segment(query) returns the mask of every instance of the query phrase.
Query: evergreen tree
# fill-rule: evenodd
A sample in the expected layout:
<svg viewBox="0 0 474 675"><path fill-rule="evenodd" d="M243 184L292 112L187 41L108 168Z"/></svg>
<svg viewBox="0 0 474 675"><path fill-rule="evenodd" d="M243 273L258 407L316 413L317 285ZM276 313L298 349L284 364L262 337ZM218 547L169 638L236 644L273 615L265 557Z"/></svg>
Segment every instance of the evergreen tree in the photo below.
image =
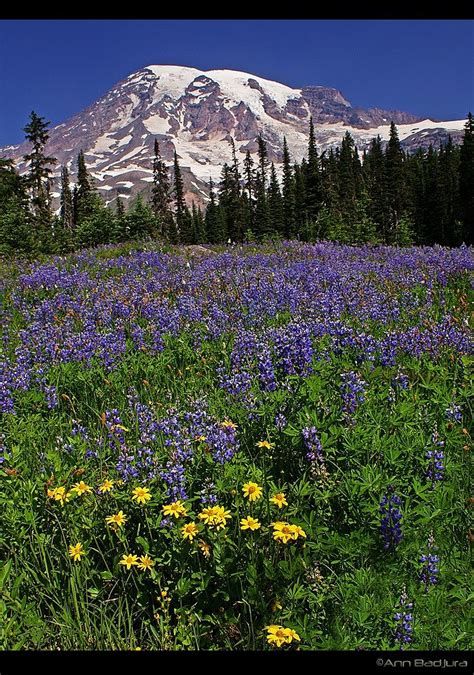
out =
<svg viewBox="0 0 474 675"><path fill-rule="evenodd" d="M141 195L139 194L136 199L132 208L128 211L126 216L128 233L131 239L141 239L150 237L154 232L156 225L156 218L154 213L149 204L145 203Z"/></svg>
<svg viewBox="0 0 474 675"><path fill-rule="evenodd" d="M206 237L206 241L213 244L223 241L223 234L220 230L221 221L220 221L218 213L219 209L216 203L216 196L214 190L214 185L211 178L209 184L209 196L210 200L207 206L205 216Z"/></svg>
<svg viewBox="0 0 474 675"><path fill-rule="evenodd" d="M169 240L170 235L170 231L173 227L173 215L171 210L172 192L167 168L161 157L158 140L155 138L154 147L153 178L152 198L151 198L152 208L158 219L160 234Z"/></svg>
<svg viewBox="0 0 474 675"><path fill-rule="evenodd" d="M247 151L244 163L245 190L247 195L247 222L249 230L255 231L255 176L254 163L249 151Z"/></svg>
<svg viewBox="0 0 474 675"><path fill-rule="evenodd" d="M268 191L268 205L272 230L282 237L285 235L284 210L284 206L274 164L271 164L270 181Z"/></svg>
<svg viewBox="0 0 474 675"><path fill-rule="evenodd" d="M63 228L70 229L73 227L73 202L70 184L69 173L66 165L64 165L61 170L61 181L60 204L60 221Z"/></svg>
<svg viewBox="0 0 474 675"><path fill-rule="evenodd" d="M115 204L115 235L114 240L118 242L125 241L130 238L129 224L127 220L124 204L122 200L118 191Z"/></svg>
<svg viewBox="0 0 474 675"><path fill-rule="evenodd" d="M294 169L295 202L295 206L297 227L296 237L299 239L306 239L307 223L307 216L305 206L306 202L305 181L304 177L305 175L305 161L303 158L301 165L295 164Z"/></svg>
<svg viewBox="0 0 474 675"><path fill-rule="evenodd" d="M310 124L308 150L308 160L305 169L305 190L306 202L305 206L306 216L310 222L315 223L321 206L321 179L318 155L316 145L313 120L310 116Z"/></svg>
<svg viewBox="0 0 474 675"><path fill-rule="evenodd" d="M286 139L284 137L283 144L283 201L284 223L284 234L287 239L293 239L296 235L297 230L295 200L295 186L291 162Z"/></svg>
<svg viewBox="0 0 474 675"><path fill-rule="evenodd" d="M378 233L383 238L384 233L385 213L386 208L385 203L385 159L380 136L372 140L368 151L365 155L363 166L363 174L369 200L368 207L368 215L372 221L376 223Z"/></svg>
<svg viewBox="0 0 474 675"><path fill-rule="evenodd" d="M96 210L100 210L103 206L102 201L95 190L92 179L87 170L83 151L81 150L78 155L77 160L77 183L75 193L73 197L74 224L79 225L85 220L91 217Z"/></svg>
<svg viewBox="0 0 474 675"><path fill-rule="evenodd" d="M462 239L467 245L474 244L474 137L474 124L472 114L469 112L467 121L465 127L463 141L460 149L459 172L459 186L460 206L459 210L460 220L462 224Z"/></svg>
<svg viewBox="0 0 474 675"><path fill-rule="evenodd" d="M390 243L396 239L396 230L400 220L405 211L406 206L405 189L406 185L404 169L404 156L399 139L397 129L393 121L391 121L389 139L385 154L385 198L384 231L386 243Z"/></svg>
<svg viewBox="0 0 474 675"><path fill-rule="evenodd" d="M26 182L15 170L12 160L0 157L0 254L8 254L17 251L29 251L33 247L31 221L31 216L28 206L27 187Z"/></svg>
<svg viewBox="0 0 474 675"><path fill-rule="evenodd" d="M342 140L339 157L338 165L339 181L339 200L340 210L349 221L355 204L357 196L356 179L354 172L354 154L356 153L353 139L349 132L346 132Z"/></svg>
<svg viewBox="0 0 474 675"><path fill-rule="evenodd" d="M270 215L267 196L267 178L268 156L266 144L261 135L257 137L258 149L258 153L259 163L255 183L255 232L260 240L265 239L271 232L273 228L270 219Z"/></svg>
<svg viewBox="0 0 474 675"><path fill-rule="evenodd" d="M190 227L191 223L190 215L186 206L184 195L184 185L176 151L174 152L174 188L175 210L175 218L178 240L183 243L190 243L191 235Z"/></svg>
<svg viewBox="0 0 474 675"><path fill-rule="evenodd" d="M24 156L24 160L29 163L29 171L27 175L27 184L31 191L33 212L36 223L41 227L45 227L50 225L52 216L51 212L50 197L50 179L52 171L50 165L56 164L56 158L45 156L45 146L49 138L48 128L49 122L32 111L30 115L30 120L24 129L27 139L33 146L32 151Z"/></svg>

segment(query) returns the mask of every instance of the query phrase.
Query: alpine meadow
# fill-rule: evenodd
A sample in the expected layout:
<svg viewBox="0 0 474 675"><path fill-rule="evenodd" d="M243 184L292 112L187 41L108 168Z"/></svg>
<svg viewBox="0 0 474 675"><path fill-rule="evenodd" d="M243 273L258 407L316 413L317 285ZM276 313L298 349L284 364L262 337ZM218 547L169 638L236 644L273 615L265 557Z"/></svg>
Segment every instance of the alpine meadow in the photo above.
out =
<svg viewBox="0 0 474 675"><path fill-rule="evenodd" d="M310 85L298 89L239 71L151 65L132 74L81 113L56 126L35 110L24 123L25 142L0 149L0 650L405 651L466 651L472 648L470 530L473 376L472 335L474 196L474 124L471 112L462 120L437 122L404 112L354 106L335 88Z"/></svg>

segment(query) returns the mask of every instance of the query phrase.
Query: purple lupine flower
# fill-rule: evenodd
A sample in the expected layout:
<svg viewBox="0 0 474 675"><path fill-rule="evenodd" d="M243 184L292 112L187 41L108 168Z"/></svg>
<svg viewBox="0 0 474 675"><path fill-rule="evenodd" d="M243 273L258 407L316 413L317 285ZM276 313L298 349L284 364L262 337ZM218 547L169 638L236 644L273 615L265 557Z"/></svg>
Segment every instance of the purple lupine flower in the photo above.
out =
<svg viewBox="0 0 474 675"><path fill-rule="evenodd" d="M307 450L306 457L309 462L313 462L322 459L322 445L317 433L317 429L314 427L306 427L302 429L302 434L305 446Z"/></svg>
<svg viewBox="0 0 474 675"><path fill-rule="evenodd" d="M356 373L353 371L342 373L341 376L342 383L340 388L342 400L342 410L346 415L351 416L357 409L360 404L365 400L365 396L364 392L367 387L367 383Z"/></svg>
<svg viewBox="0 0 474 675"><path fill-rule="evenodd" d="M462 423L462 416L461 407L453 403L452 403L450 407L446 408L445 413L447 419L454 422L458 423Z"/></svg>
<svg viewBox="0 0 474 675"><path fill-rule="evenodd" d="M445 455L444 450L445 442L440 438L436 426L431 437L432 443L437 447L434 449L430 449L426 452L425 456L428 461L428 466L425 475L432 483L432 488L434 488L435 484L443 479L445 468L444 463Z"/></svg>
<svg viewBox="0 0 474 675"><path fill-rule="evenodd" d="M408 376L400 371L399 370L397 374L391 381L392 387L397 388L399 388L405 390L408 388L409 384L409 380Z"/></svg>
<svg viewBox="0 0 474 675"><path fill-rule="evenodd" d="M218 500L215 491L215 486L213 482L207 477L204 481L202 490L199 492L200 496L200 503L204 505L209 505L216 504Z"/></svg>
<svg viewBox="0 0 474 675"><path fill-rule="evenodd" d="M403 537L401 526L402 514L399 508L401 505L401 498L395 494L393 486L388 485L388 494L383 496L380 502L379 511L381 516L380 527L380 531L383 541L383 546L385 550L394 549L400 542Z"/></svg>
<svg viewBox="0 0 474 675"><path fill-rule="evenodd" d="M399 644L401 650L406 645L413 641L413 628L412 624L413 620L413 615L411 611L413 608L413 602L408 602L408 598L405 589L403 589L394 619L396 623L394 634L394 641Z"/></svg>
<svg viewBox="0 0 474 675"><path fill-rule="evenodd" d="M430 585L434 585L438 582L439 567L438 569L439 561L439 556L432 552L437 548L435 547L433 534L431 533L428 539L428 552L420 556L419 562L422 566L419 576L420 580L424 583L426 590Z"/></svg>
<svg viewBox="0 0 474 675"><path fill-rule="evenodd" d="M274 368L271 357L270 348L263 342L258 345L257 360L259 379L261 387L264 391L274 391L277 387L277 383Z"/></svg>
<svg viewBox="0 0 474 675"><path fill-rule="evenodd" d="M328 474L322 450L322 445L315 427L305 427L302 431L303 440L307 451L306 458L310 464L310 475L314 478L321 478L326 479Z"/></svg>
<svg viewBox="0 0 474 675"><path fill-rule="evenodd" d="M287 424L287 422L286 417L281 413L279 413L275 416L274 423L278 431L283 431Z"/></svg>

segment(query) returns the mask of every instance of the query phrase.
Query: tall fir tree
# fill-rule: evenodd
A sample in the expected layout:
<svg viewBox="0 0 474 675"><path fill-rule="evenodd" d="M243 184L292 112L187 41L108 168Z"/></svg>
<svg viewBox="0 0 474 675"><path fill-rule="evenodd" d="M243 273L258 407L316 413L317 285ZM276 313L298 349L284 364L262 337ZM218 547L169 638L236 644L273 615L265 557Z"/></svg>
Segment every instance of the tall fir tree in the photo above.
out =
<svg viewBox="0 0 474 675"><path fill-rule="evenodd" d="M206 210L205 217L206 237L206 241L213 244L222 242L224 239L224 233L220 231L221 221L219 217L219 208L216 202L216 198L213 181L210 178L209 185L209 201Z"/></svg>
<svg viewBox="0 0 474 675"><path fill-rule="evenodd" d="M272 231L276 232L282 239L285 235L284 207L281 193L274 164L272 162L270 173L270 180L268 190L268 204L270 219L272 227Z"/></svg>
<svg viewBox="0 0 474 675"><path fill-rule="evenodd" d="M77 158L77 182L75 195L73 195L74 213L73 218L75 225L80 225L85 220L91 217L97 209L101 210L102 202L94 187L93 180L88 171L86 166L84 154L81 149Z"/></svg>
<svg viewBox="0 0 474 675"><path fill-rule="evenodd" d="M60 221L63 227L70 230L73 226L73 202L68 169L66 165L63 165L61 171L61 181L60 204Z"/></svg>
<svg viewBox="0 0 474 675"><path fill-rule="evenodd" d="M462 229L461 235L464 243L469 245L474 243L474 125L473 116L470 111L465 126L463 139L460 150L459 171L459 185L460 207L459 212Z"/></svg>
<svg viewBox="0 0 474 675"><path fill-rule="evenodd" d="M159 146L158 140L155 138L154 147L153 174L153 183L151 199L152 208L157 217L159 226L160 235L167 239L170 239L170 232L173 227L173 215L171 209L172 195L172 191L167 167L162 159Z"/></svg>
<svg viewBox="0 0 474 675"><path fill-rule="evenodd" d="M257 137L258 149L258 168L255 183L255 232L259 239L262 240L269 236L273 229L270 219L270 214L268 205L267 186L268 154L266 144L261 135Z"/></svg>
<svg viewBox="0 0 474 675"><path fill-rule="evenodd" d="M313 120L311 115L310 122L308 148L308 158L305 170L305 190L306 200L305 209L307 218L311 223L315 223L321 206L321 180L319 160L316 144Z"/></svg>
<svg viewBox="0 0 474 675"><path fill-rule="evenodd" d="M363 173L368 195L368 214L372 221L376 223L378 233L382 239L384 235L385 211L385 159L380 136L372 139L369 149L366 154L363 165Z"/></svg>
<svg viewBox="0 0 474 675"><path fill-rule="evenodd" d="M248 228L255 233L255 174L254 163L249 151L247 151L244 161L244 185L247 196L247 222Z"/></svg>
<svg viewBox="0 0 474 675"><path fill-rule="evenodd" d="M404 168L404 154L400 142L396 126L392 120L390 126L389 139L385 153L385 198L384 231L386 243L392 243L396 238L396 231L399 223L402 217L405 213L406 205L406 184Z"/></svg>
<svg viewBox="0 0 474 675"><path fill-rule="evenodd" d="M297 228L295 202L295 186L293 172L291 164L291 160L287 144L286 137L283 138L283 188L282 192L283 202L284 226L284 234L287 239L292 239L296 236Z"/></svg>
<svg viewBox="0 0 474 675"><path fill-rule="evenodd" d="M26 138L33 146L32 151L24 155L24 160L29 163L29 170L27 176L27 184L31 191L33 213L36 223L41 227L50 226L52 217L50 199L50 190L52 169L50 167L56 163L56 158L45 156L45 147L49 137L48 127L50 123L32 111L29 122L24 128Z"/></svg>
<svg viewBox="0 0 474 675"><path fill-rule="evenodd" d="M184 199L184 184L178 159L176 151L174 152L174 190L175 212L175 220L176 224L178 241L182 243L190 243L192 235L191 230L191 218Z"/></svg>

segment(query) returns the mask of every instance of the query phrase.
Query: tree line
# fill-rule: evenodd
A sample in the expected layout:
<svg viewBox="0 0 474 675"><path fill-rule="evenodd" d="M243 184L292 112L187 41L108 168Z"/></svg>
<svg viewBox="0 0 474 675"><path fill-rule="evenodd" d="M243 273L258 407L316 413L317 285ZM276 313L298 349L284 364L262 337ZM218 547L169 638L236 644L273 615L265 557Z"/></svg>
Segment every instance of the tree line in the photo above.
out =
<svg viewBox="0 0 474 675"><path fill-rule="evenodd" d="M468 116L461 145L454 145L450 137L446 144L410 153L403 151L395 124L391 123L388 143L384 144L378 136L361 155L348 131L339 146L318 154L312 118L310 119L307 156L299 163L292 162L286 140L283 141L283 163L279 178L262 135L258 136L256 160L247 152L241 167L232 141L232 161L223 165L219 184L209 183L209 201L204 211L194 205L187 207L181 170L176 152L171 173L162 158L158 141L154 142L153 179L150 197L146 199L139 194L127 209L119 195L114 202L114 208L107 207L95 187L82 151L77 156L76 184L72 185L67 165L61 168L59 212L53 213L51 192L53 167L58 160L45 154L49 123L32 111L24 132L32 150L23 157L29 170L21 177L10 159L0 158L0 253L19 252L60 253L94 245L150 238L186 244L262 241L270 239L331 240L349 244L380 243L397 245L424 244L456 245L473 243L474 217L474 134L472 113Z"/></svg>

